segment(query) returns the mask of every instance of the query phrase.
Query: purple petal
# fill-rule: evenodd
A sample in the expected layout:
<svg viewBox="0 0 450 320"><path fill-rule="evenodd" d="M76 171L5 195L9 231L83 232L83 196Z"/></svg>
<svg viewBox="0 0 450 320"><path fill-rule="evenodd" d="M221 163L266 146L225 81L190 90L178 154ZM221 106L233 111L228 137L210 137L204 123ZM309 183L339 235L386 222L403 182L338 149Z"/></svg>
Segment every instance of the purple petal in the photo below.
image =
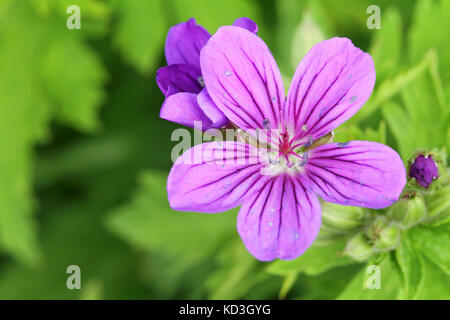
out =
<svg viewBox="0 0 450 320"><path fill-rule="evenodd" d="M375 81L375 71L373 61L370 55L355 47L349 39L343 38L333 38L321 42L315 45L302 60L298 66L289 89L285 116L285 121L291 134L294 132L303 136L311 135L315 139L327 134L354 115L368 99L373 89Z"/></svg>
<svg viewBox="0 0 450 320"><path fill-rule="evenodd" d="M346 143L333 143L320 146L311 150L305 173L302 179L309 180L310 187L324 200L338 204L373 208L377 209L389 206L398 199L406 182L406 171L400 156L392 149L382 144L365 141L353 141Z"/></svg>
<svg viewBox="0 0 450 320"><path fill-rule="evenodd" d="M156 80L158 85L162 92L166 97L175 93L182 92L199 93L202 89L201 83L202 79L201 76L201 72L199 68L191 65L183 64L175 64L169 66L163 67L157 70L156 76ZM169 91L169 87L171 88Z"/></svg>
<svg viewBox="0 0 450 320"><path fill-rule="evenodd" d="M195 19L191 18L186 22L178 24L170 28L167 37L165 47L165 52L167 63L168 65L177 64L190 64L195 66L199 66L199 59L200 51L206 43L210 37L209 33L206 29L199 25L197 25Z"/></svg>
<svg viewBox="0 0 450 320"><path fill-rule="evenodd" d="M248 251L258 259L264 261L268 261L278 258L286 260L294 259L301 255L312 243L318 234L321 223L321 208L317 196L304 188L300 181L287 175L283 175L270 179L260 192L256 193L243 204L238 215L238 231Z"/></svg>
<svg viewBox="0 0 450 320"><path fill-rule="evenodd" d="M228 26L220 28L203 49L201 53L201 67L206 87L210 96L217 106L226 116L232 122L242 129L248 129L263 128L265 122L271 128L278 128L281 120L280 111L285 99L283 86L280 73L275 61L265 43L257 36L242 28Z"/></svg>
<svg viewBox="0 0 450 320"><path fill-rule="evenodd" d="M212 122L212 126L216 128L220 128L224 126L228 123L228 119L226 117L223 113L214 103L207 92L206 87L197 95L197 100L200 107L204 113Z"/></svg>
<svg viewBox="0 0 450 320"><path fill-rule="evenodd" d="M257 34L258 30L258 26L254 21L249 18L245 17L241 17L241 18L236 19L233 24L233 26L241 27L242 28L246 29L251 32L255 34Z"/></svg>
<svg viewBox="0 0 450 320"><path fill-rule="evenodd" d="M205 143L195 146L184 153L177 159L170 172L168 179L167 188L170 206L175 210L188 211L194 211L212 213L225 211L240 205L248 197L261 188L269 177L259 174L263 164L259 161L256 148L250 145L231 141Z"/></svg>
<svg viewBox="0 0 450 320"><path fill-rule="evenodd" d="M161 109L160 113L160 117L166 120L184 125L190 127L194 128L194 121L202 121L202 128L207 129L211 127L211 122L207 116L203 112L198 105L197 100L197 95L193 93L180 92L167 97Z"/></svg>

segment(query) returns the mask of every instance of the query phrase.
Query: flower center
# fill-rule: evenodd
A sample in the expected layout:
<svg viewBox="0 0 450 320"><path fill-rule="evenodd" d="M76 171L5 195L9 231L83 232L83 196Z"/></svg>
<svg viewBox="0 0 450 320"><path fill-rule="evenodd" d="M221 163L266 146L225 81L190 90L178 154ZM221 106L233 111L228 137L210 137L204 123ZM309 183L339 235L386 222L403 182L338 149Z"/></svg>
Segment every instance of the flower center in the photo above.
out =
<svg viewBox="0 0 450 320"><path fill-rule="evenodd" d="M289 140L289 136L287 132L286 132L284 133L283 133L280 140L281 140L281 142L279 146L280 153L285 155L289 155L292 151L291 148L291 144Z"/></svg>
<svg viewBox="0 0 450 320"><path fill-rule="evenodd" d="M274 141L273 136L270 142L267 154L267 166L263 169L262 174L267 175L277 175L285 173L291 174L295 174L304 170L304 167L308 160L308 149L313 143L312 136L305 137L299 140L290 137L286 131L277 136L278 141Z"/></svg>

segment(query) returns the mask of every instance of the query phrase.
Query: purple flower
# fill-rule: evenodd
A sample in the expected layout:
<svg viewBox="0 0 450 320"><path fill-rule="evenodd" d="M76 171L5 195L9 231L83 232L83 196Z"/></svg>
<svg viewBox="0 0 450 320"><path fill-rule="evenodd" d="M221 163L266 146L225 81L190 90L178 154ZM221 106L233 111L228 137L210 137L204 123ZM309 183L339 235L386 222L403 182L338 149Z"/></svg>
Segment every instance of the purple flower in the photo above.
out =
<svg viewBox="0 0 450 320"><path fill-rule="evenodd" d="M438 169L431 155L430 156L418 155L411 166L409 171L409 175L411 178L415 178L418 184L427 189L431 183L432 183L434 179L438 178Z"/></svg>
<svg viewBox="0 0 450 320"><path fill-rule="evenodd" d="M173 26L168 33L165 46L165 53L168 66L161 68L157 71L156 80L159 87L166 98L160 112L160 117L167 120L191 127L194 127L194 121L202 121L204 129L224 127L229 122L225 115L215 105L204 88L203 79L200 68L200 52L211 36L207 30L201 26L196 24L195 19L191 18L186 22ZM246 29L257 34L258 28L256 23L245 17L237 19L233 25Z"/></svg>
<svg viewBox="0 0 450 320"><path fill-rule="evenodd" d="M371 56L357 48L347 38L333 38L319 43L313 47L298 65L286 98L279 69L267 46L259 37L244 29L230 26L220 28L201 51L200 63L205 85L213 102L235 126L245 130L265 129L277 139L264 139L262 145L237 141L211 142L194 146L178 158L169 174L167 190L171 207L176 210L212 213L224 211L242 205L238 214L237 229L248 251L259 260L294 259L302 254L312 243L318 234L321 223L321 208L318 196L326 201L344 205L378 208L387 207L397 200L406 182L406 173L401 158L393 149L379 143L364 141L323 144L324 137L355 114L369 98L375 82L375 71ZM265 153L267 157L258 156Z"/></svg>

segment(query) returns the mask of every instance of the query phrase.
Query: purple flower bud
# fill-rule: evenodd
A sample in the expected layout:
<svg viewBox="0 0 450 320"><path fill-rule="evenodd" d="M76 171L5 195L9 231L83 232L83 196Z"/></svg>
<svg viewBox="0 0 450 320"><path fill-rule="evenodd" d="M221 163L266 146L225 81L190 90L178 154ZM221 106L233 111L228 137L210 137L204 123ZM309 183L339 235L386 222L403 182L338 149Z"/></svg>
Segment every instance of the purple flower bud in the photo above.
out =
<svg viewBox="0 0 450 320"><path fill-rule="evenodd" d="M409 172L409 176L416 179L417 183L427 189L431 183L438 177L438 170L436 164L433 160L431 154L430 156L418 155L411 166Z"/></svg>

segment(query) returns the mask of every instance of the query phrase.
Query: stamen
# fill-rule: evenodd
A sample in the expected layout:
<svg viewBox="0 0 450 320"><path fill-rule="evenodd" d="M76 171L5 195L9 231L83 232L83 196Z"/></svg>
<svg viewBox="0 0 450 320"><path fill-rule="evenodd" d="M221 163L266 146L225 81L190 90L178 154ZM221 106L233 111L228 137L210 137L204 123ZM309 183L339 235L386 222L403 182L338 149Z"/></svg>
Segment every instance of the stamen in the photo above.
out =
<svg viewBox="0 0 450 320"><path fill-rule="evenodd" d="M310 147L313 143L313 140L311 135L308 136L308 140L305 144L305 142L301 142L293 146L292 145L292 149L294 149L300 146L304 146L306 148Z"/></svg>
<svg viewBox="0 0 450 320"><path fill-rule="evenodd" d="M306 152L302 155L304 155L304 158L302 160L298 165L299 167L303 167L307 164L308 160L308 152Z"/></svg>
<svg viewBox="0 0 450 320"><path fill-rule="evenodd" d="M311 135L308 136L308 141L305 145L305 149L306 148L310 147L313 143L313 140Z"/></svg>

